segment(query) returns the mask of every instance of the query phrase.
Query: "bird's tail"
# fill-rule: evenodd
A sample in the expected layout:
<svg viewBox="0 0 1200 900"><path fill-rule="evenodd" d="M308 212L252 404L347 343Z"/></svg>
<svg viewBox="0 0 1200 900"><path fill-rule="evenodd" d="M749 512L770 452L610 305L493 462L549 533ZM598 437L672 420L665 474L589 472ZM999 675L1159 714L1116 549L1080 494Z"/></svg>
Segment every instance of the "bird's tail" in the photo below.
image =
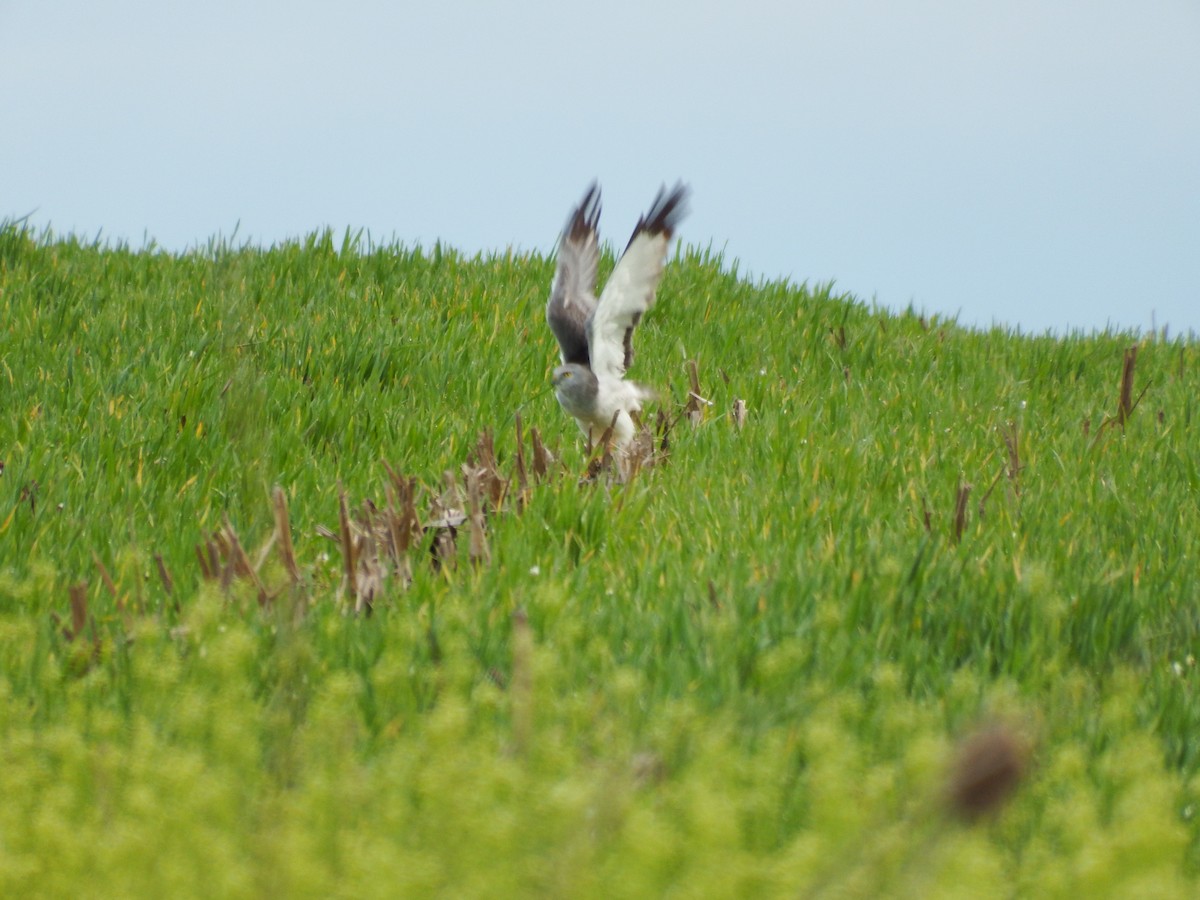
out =
<svg viewBox="0 0 1200 900"><path fill-rule="evenodd" d="M636 382L627 382L631 387L636 397L639 402L655 401L659 399L660 393L652 387Z"/></svg>

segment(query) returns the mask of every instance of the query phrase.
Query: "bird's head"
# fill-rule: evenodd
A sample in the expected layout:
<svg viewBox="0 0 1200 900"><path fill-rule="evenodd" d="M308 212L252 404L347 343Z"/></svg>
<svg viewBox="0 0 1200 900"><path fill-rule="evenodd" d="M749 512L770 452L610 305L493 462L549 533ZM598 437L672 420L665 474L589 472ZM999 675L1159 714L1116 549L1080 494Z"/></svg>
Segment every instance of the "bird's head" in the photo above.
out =
<svg viewBox="0 0 1200 900"><path fill-rule="evenodd" d="M573 382L577 382L586 380L586 376L591 374L586 368L577 364L567 364L554 368L552 375L552 382L556 388L565 388Z"/></svg>
<svg viewBox="0 0 1200 900"><path fill-rule="evenodd" d="M552 378L557 398L567 411L574 415L583 414L594 404L598 388L596 376L586 366L569 363L554 369Z"/></svg>

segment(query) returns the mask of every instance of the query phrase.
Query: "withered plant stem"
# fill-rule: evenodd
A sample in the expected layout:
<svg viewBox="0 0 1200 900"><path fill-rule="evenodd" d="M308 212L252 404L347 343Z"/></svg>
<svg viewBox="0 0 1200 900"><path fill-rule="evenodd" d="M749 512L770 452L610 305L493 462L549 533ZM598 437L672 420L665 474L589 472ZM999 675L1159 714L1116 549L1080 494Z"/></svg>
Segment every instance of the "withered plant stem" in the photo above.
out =
<svg viewBox="0 0 1200 900"><path fill-rule="evenodd" d="M956 543L960 541L966 526L966 518L969 498L972 490L972 485L965 483L959 485L956 501L954 523L954 539Z"/></svg>
<svg viewBox="0 0 1200 900"><path fill-rule="evenodd" d="M299 567L296 559L292 537L286 496L281 487L277 485L273 491L273 504L275 516L276 531L279 539L280 554L286 570L290 579L293 584L297 583L301 576Z"/></svg>

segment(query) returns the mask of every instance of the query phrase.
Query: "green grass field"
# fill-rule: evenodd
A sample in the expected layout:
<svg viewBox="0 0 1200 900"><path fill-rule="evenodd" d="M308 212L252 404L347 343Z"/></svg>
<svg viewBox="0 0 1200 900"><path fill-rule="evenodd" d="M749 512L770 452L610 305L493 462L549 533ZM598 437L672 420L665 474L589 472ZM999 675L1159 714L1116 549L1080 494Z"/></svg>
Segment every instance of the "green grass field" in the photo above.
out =
<svg viewBox="0 0 1200 900"><path fill-rule="evenodd" d="M423 251L322 234L264 251L218 242L183 256L57 238L9 221L0 230L0 889L4 897L650 897L1189 897L1200 891L1200 671L1200 343L1163 334L1034 337L875 309L828 287L749 282L711 252L684 249L666 270L657 305L639 328L633 377L658 388L673 419L686 401L692 359L708 406L673 425L668 457L622 484L607 476L581 484L589 459L548 387L557 350L542 317L553 260L505 253L471 259L439 246ZM471 521L459 528L456 558L430 553L438 529L418 530L396 558L379 549L406 509L427 525L464 499L463 468L485 430L493 434L498 481L477 515L488 559L471 562ZM1013 750L1021 778L1010 799L972 818L992 756L961 747L981 727ZM556 459L543 478L532 473L534 428ZM389 468L418 486L409 510ZM527 483L517 481L519 414ZM347 577L345 547L360 555Z"/></svg>

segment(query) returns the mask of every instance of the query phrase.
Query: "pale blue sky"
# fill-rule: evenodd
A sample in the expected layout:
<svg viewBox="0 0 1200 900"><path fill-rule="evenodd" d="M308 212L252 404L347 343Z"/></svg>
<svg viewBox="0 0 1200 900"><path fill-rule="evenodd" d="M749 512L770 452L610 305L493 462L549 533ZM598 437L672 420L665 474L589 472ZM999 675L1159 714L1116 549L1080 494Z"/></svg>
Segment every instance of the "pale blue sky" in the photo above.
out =
<svg viewBox="0 0 1200 900"><path fill-rule="evenodd" d="M602 231L619 244L661 182L684 178L695 190L684 241L719 248L757 276L837 284L867 301L1030 330L1170 325L1173 332L1200 330L1200 7L1198 0L833 2L502 3L238 2L174 3L160 0L0 0L0 218L26 215L38 226L184 250L221 233L268 244L324 227L366 229L377 240L451 244L469 252L514 247L549 251L568 210L595 175L605 188Z"/></svg>

